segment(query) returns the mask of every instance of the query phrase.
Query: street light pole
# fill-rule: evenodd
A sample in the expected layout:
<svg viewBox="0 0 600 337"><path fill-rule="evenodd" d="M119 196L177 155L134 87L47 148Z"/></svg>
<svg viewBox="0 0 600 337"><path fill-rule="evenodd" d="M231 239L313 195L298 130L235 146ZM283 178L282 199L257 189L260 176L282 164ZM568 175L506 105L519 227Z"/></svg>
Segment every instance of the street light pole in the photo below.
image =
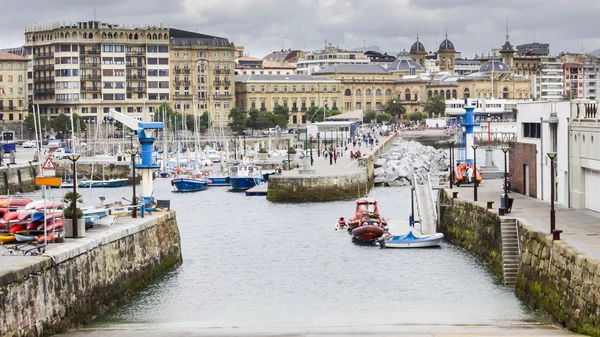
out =
<svg viewBox="0 0 600 337"><path fill-rule="evenodd" d="M137 208L136 185L135 158L137 154L138 153L136 149L131 149L130 152L132 163L132 180L133 186L132 207L132 218L137 218Z"/></svg>
<svg viewBox="0 0 600 337"><path fill-rule="evenodd" d="M550 233L554 233L555 229L555 211L554 207L555 191L555 181L554 164L556 157L557 153L555 152L549 152L551 153L547 153L547 154L551 161L550 163L551 165L550 171L551 177L550 181L551 183L551 200L550 221Z"/></svg>
<svg viewBox="0 0 600 337"><path fill-rule="evenodd" d="M509 209L508 190L508 181L507 160L507 154L510 148L506 147L502 147L502 150L504 154L504 205L505 211L507 214Z"/></svg>
<svg viewBox="0 0 600 337"><path fill-rule="evenodd" d="M72 229L73 237L75 238L79 237L78 229L78 225L77 202L78 201L77 194L77 182L76 161L80 158L80 154L73 154L68 155L68 159L72 161L73 167L72 165L73 176L72 180L73 188L73 196L71 202L71 215Z"/></svg>
<svg viewBox="0 0 600 337"><path fill-rule="evenodd" d="M478 187L477 176L477 170L476 155L476 151L478 147L479 146L474 144L471 146L474 152L474 165L473 163L474 169L474 175L475 173L474 180L474 202L478 201L478 197L477 192L478 192L477 187Z"/></svg>
<svg viewBox="0 0 600 337"><path fill-rule="evenodd" d="M317 142L318 150L317 148L318 153L317 154L319 158L321 153L320 148L320 134L321 133L317 132Z"/></svg>

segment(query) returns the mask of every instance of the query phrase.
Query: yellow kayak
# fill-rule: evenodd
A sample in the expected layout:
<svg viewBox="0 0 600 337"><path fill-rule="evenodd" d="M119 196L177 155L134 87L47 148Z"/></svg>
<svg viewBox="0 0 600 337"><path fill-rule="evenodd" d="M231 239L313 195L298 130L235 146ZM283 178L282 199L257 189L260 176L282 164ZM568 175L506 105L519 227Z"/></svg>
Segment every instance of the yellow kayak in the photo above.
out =
<svg viewBox="0 0 600 337"><path fill-rule="evenodd" d="M13 234L0 234L0 243L10 243L15 241L15 235Z"/></svg>

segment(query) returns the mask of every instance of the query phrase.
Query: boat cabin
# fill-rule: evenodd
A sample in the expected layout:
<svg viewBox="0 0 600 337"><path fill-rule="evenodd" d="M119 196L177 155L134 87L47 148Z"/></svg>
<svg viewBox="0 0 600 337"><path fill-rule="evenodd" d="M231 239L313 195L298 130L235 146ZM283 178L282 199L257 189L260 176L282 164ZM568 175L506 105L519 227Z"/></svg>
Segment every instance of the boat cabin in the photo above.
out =
<svg viewBox="0 0 600 337"><path fill-rule="evenodd" d="M356 209L355 213L358 215L367 213L368 214L379 214L378 206L376 200L363 198L356 201Z"/></svg>
<svg viewBox="0 0 600 337"><path fill-rule="evenodd" d="M262 178L262 170L260 166L248 165L238 165L236 166L230 167L229 170L230 177L257 177Z"/></svg>

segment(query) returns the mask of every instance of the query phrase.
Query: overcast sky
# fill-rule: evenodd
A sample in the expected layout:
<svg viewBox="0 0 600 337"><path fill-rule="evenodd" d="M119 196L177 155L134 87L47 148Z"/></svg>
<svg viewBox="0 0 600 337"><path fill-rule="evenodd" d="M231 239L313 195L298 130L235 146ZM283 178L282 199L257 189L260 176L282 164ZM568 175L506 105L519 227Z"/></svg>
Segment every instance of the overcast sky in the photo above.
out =
<svg viewBox="0 0 600 337"><path fill-rule="evenodd" d="M242 45L251 56L262 58L271 51L285 48L312 50L324 48L325 40L341 47L350 49L364 46L379 46L383 51L394 52L409 48L416 38L417 30L427 50L437 50L447 29L449 38L464 56L471 57L501 46L504 42L506 20L508 17L511 43L515 45L536 41L550 43L553 55L563 51L579 52L583 49L587 52L600 49L600 35L596 25L600 14L600 1L596 0L392 0L108 0L100 1L78 0L0 0L2 11L0 22L0 48L23 45L24 39L24 27L28 25L94 20L94 6L97 20L113 23L166 24L178 28L227 38L237 45Z"/></svg>

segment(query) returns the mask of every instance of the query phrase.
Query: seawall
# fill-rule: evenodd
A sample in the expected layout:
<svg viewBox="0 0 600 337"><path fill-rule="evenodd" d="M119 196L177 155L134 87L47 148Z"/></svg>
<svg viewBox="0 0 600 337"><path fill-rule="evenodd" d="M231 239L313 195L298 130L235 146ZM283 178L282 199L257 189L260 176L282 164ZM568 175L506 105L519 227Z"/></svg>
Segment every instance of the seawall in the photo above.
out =
<svg viewBox="0 0 600 337"><path fill-rule="evenodd" d="M358 160L358 167L350 166L342 169L335 167L328 169L318 169L312 174L290 174L270 176L267 193L267 200L275 202L322 202L352 199L367 194L373 186L374 178L374 164L381 154L391 147L394 141L399 138L392 136L382 140L379 145Z"/></svg>
<svg viewBox="0 0 600 337"><path fill-rule="evenodd" d="M13 256L1 256L0 285L0 336L39 336L60 333L78 325L90 322L93 318L105 312L118 301L162 274L181 264L180 236L174 212L155 213L144 218L132 219L128 217L119 218L114 227L101 227L86 231L84 239L67 239L66 243L52 244L44 256L33 257Z"/></svg>
<svg viewBox="0 0 600 337"><path fill-rule="evenodd" d="M40 170L38 162L30 166L28 165L11 165L8 167L0 167L0 193L7 195L13 195L18 192L22 193L34 191L36 188L34 178Z"/></svg>
<svg viewBox="0 0 600 337"><path fill-rule="evenodd" d="M552 320L575 332L600 337L600 261L580 251L565 241L553 241L551 235L537 230L524 219L517 218L520 254L515 291L516 296L533 309L546 315ZM484 263L495 276L502 278L502 240L500 230L500 218L496 212L463 200L453 199L444 190L440 197L442 207L440 212L439 231L443 233L447 241L467 250Z"/></svg>

